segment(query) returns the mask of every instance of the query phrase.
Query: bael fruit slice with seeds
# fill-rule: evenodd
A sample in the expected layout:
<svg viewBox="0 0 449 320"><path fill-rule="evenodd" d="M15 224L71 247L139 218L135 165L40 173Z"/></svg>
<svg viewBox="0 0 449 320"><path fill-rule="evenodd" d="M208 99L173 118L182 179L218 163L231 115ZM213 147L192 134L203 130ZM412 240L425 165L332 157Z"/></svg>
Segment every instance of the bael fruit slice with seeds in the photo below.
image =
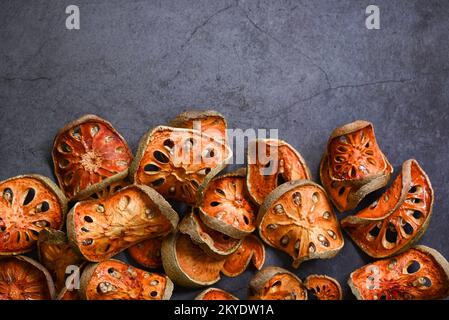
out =
<svg viewBox="0 0 449 320"><path fill-rule="evenodd" d="M199 208L193 208L181 221L179 225L179 230L181 233L188 234L193 242L201 247L205 252L213 257L220 258L231 254L237 250L241 244L242 239L235 239L208 227L203 223L199 217Z"/></svg>
<svg viewBox="0 0 449 320"><path fill-rule="evenodd" d="M147 268L158 268L162 266L161 253L162 237L157 237L159 238L148 239L138 243L128 248L127 251L133 260L139 264Z"/></svg>
<svg viewBox="0 0 449 320"><path fill-rule="evenodd" d="M263 244L259 238L252 234L247 236L243 239L242 243L234 253L227 257L225 259L222 270L223 274L229 277L234 277L239 275L249 266L250 260L257 270L261 269L265 261L265 248Z"/></svg>
<svg viewBox="0 0 449 320"><path fill-rule="evenodd" d="M210 179L223 169L232 155L229 146L195 130L160 126L148 132L142 139L135 158L130 169L130 176L135 183L151 186L168 199L181 201L192 205L196 205L198 188L203 184L207 184Z"/></svg>
<svg viewBox="0 0 449 320"><path fill-rule="evenodd" d="M83 298L87 300L166 300L170 299L173 289L173 284L167 276L148 272L134 267L118 260L109 260L87 266L81 277L80 284L80 293Z"/></svg>
<svg viewBox="0 0 449 320"><path fill-rule="evenodd" d="M434 193L429 178L416 160L411 159L403 163L401 174L395 180L390 188L375 202L355 215L342 219L342 226L361 249L369 255L375 258L387 257L405 250L418 241L426 230L430 221L434 199Z"/></svg>
<svg viewBox="0 0 449 320"><path fill-rule="evenodd" d="M54 297L55 291L53 281L48 271L43 266L33 259L23 256L16 256L12 257L8 257L0 258L0 300L50 300Z"/></svg>
<svg viewBox="0 0 449 320"><path fill-rule="evenodd" d="M112 124L97 116L93 115L85 115L62 128L55 137L52 155L55 173L61 188L69 199L76 200L83 199L112 183L120 180L124 178L128 175L128 168L132 160L132 154L124 138L113 128Z"/></svg>
<svg viewBox="0 0 449 320"><path fill-rule="evenodd" d="M195 297L195 300L239 300L238 298L231 294L221 289L217 288L209 288L203 291Z"/></svg>
<svg viewBox="0 0 449 320"><path fill-rule="evenodd" d="M284 183L269 194L259 210L257 223L261 239L272 247L282 250L293 258L293 265L296 269L304 260L331 258L337 254L344 244L344 240L338 222L331 205L323 188L314 182L306 180L297 180Z"/></svg>
<svg viewBox="0 0 449 320"><path fill-rule="evenodd" d="M384 155L378 146L374 132L374 128L372 123L366 121L358 120L338 128L333 131L329 140L326 151L320 165L320 178L322 183L334 204L340 212L354 209L363 198L368 194L385 186L388 182L393 168Z"/></svg>
<svg viewBox="0 0 449 320"><path fill-rule="evenodd" d="M254 202L261 205L268 194L277 187L287 181L306 179L311 180L311 173L305 161L298 151L284 141L275 139L258 139L250 142L248 146L248 151L247 178L246 182L249 193Z"/></svg>
<svg viewBox="0 0 449 320"><path fill-rule="evenodd" d="M240 169L235 172L226 174L212 179L209 184L199 191L202 195L199 207L199 215L202 221L209 227L233 238L240 239L253 232L256 228L255 221L255 208L249 198L246 188L245 178L246 174L246 169Z"/></svg>
<svg viewBox="0 0 449 320"><path fill-rule="evenodd" d="M302 282L296 275L282 268L272 266L268 266L257 273L252 279L249 284L249 300L307 300L307 291Z"/></svg>
<svg viewBox="0 0 449 320"><path fill-rule="evenodd" d="M193 110L189 111L186 111L180 114L173 119L169 122L169 126L180 128L192 129L200 131L205 134L217 140L222 141L226 141L227 137L227 123L223 115L216 111L212 110L199 111L197 110Z"/></svg>
<svg viewBox="0 0 449 320"><path fill-rule="evenodd" d="M38 175L20 175L0 182L0 255L8 255L19 254L27 252L34 248L40 231L47 227L58 229L62 228L67 210L67 200L59 188L48 178Z"/></svg>
<svg viewBox="0 0 449 320"><path fill-rule="evenodd" d="M106 260L133 245L146 239L159 237L167 235L176 228L178 221L178 215L163 197L150 187L139 185L131 185L124 188L105 199L81 201L76 204L68 214L67 225L68 237L73 247L77 249L85 259L94 262Z"/></svg>
<svg viewBox="0 0 449 320"><path fill-rule="evenodd" d="M325 275L318 275L314 274L308 276L305 281L304 284L307 290L311 291L314 296L319 300L342 300L343 296L342 293L342 289L339 283L336 279L329 277Z"/></svg>
<svg viewBox="0 0 449 320"><path fill-rule="evenodd" d="M51 274L55 282L56 291L58 292L65 286L66 274L66 268L69 266L77 266L81 264L83 260L73 249L69 244L68 240L64 232L46 228L39 233L38 244L38 250L39 260L47 269Z"/></svg>
<svg viewBox="0 0 449 320"><path fill-rule="evenodd" d="M375 262L364 266L351 273L348 283L354 295L360 300L421 300L440 299L449 296L449 263L440 253L435 250L425 246L415 246L400 254L388 259L379 260Z"/></svg>

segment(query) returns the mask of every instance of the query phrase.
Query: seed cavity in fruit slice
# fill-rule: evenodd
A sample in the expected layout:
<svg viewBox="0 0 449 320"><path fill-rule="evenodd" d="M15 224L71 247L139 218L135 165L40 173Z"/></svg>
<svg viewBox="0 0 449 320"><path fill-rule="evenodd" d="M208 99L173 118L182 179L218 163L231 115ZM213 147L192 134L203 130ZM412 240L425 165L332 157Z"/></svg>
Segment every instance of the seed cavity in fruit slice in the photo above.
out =
<svg viewBox="0 0 449 320"><path fill-rule="evenodd" d="M230 293L227 292L218 288L208 288L200 293L199 295L195 297L195 300L239 300L239 299Z"/></svg>
<svg viewBox="0 0 449 320"><path fill-rule="evenodd" d="M319 300L342 300L342 291L341 287L339 283L336 279L329 277L325 275L319 275L313 274L315 275L309 275L304 282L305 287Z"/></svg>

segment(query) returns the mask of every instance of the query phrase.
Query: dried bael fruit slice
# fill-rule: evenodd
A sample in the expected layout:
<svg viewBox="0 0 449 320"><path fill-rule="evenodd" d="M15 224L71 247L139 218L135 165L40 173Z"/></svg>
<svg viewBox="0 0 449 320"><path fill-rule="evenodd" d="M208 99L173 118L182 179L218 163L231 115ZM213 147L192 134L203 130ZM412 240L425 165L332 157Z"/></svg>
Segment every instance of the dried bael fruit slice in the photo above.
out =
<svg viewBox="0 0 449 320"><path fill-rule="evenodd" d="M0 300L49 300L54 297L55 291L53 281L48 271L43 266L33 259L23 256L16 256L12 257L0 258Z"/></svg>
<svg viewBox="0 0 449 320"><path fill-rule="evenodd" d="M305 161L298 151L284 141L275 139L258 139L250 142L248 146L247 185L248 191L255 203L260 205L271 191L280 185L288 181L305 179L311 180L311 173Z"/></svg>
<svg viewBox="0 0 449 320"><path fill-rule="evenodd" d="M47 227L58 229L62 228L67 210L67 200L61 191L52 181L45 177L38 175L22 175L0 182L0 255L8 255L25 253L33 249L41 230Z"/></svg>
<svg viewBox="0 0 449 320"><path fill-rule="evenodd" d="M209 180L224 168L228 159L233 155L228 145L195 130L160 126L149 132L142 138L135 158L130 169L130 176L135 183L148 185L154 188L166 198L183 202L194 205L197 201L197 192L200 185L207 184Z"/></svg>
<svg viewBox="0 0 449 320"><path fill-rule="evenodd" d="M405 250L418 241L427 228L431 217L434 198L434 193L429 179L416 160L410 159L403 164L401 173L386 192L375 202L355 215L342 219L342 226L348 233L356 244L365 252L372 257L379 258L387 257Z"/></svg>
<svg viewBox="0 0 449 320"><path fill-rule="evenodd" d="M391 175L393 168L384 155L378 146L374 132L373 124L366 121L360 120L347 124L334 130L329 140L326 151L320 165L320 179L334 204L340 212L354 209L361 200L368 194L379 189L387 184Z"/></svg>
<svg viewBox="0 0 449 320"><path fill-rule="evenodd" d="M83 270L87 264L87 262L82 262L78 267L78 269L72 269L70 274L65 278L65 284L56 296L56 300L81 300L79 289L79 280Z"/></svg>
<svg viewBox="0 0 449 320"><path fill-rule="evenodd" d="M199 191L202 195L199 207L199 215L202 221L209 227L233 238L240 239L253 232L256 227L255 223L256 219L254 206L250 200L246 188L246 181L245 183L246 170L245 169L223 175L212 179L207 186Z"/></svg>
<svg viewBox="0 0 449 320"><path fill-rule="evenodd" d="M161 253L162 237L151 239L145 240L134 245L128 248L127 251L131 258L139 264L147 268L158 268L162 266Z"/></svg>
<svg viewBox="0 0 449 320"><path fill-rule="evenodd" d="M264 248L261 242L253 239L252 236L246 237L237 251L230 255L219 259L211 257L207 254L198 246L193 243L189 236L178 232L164 239L162 246L162 258L164 269L169 277L176 283L182 286L189 287L198 287L211 285L220 280L220 271L227 276L234 277L244 272L251 260L257 269L261 268L264 262L265 256Z"/></svg>
<svg viewBox="0 0 449 320"><path fill-rule="evenodd" d="M87 266L81 277L80 284L80 290L81 296L87 300L166 300L170 299L173 289L173 284L167 276L148 272L134 267L118 260L109 260Z"/></svg>
<svg viewBox="0 0 449 320"><path fill-rule="evenodd" d="M68 198L76 200L85 198L99 190L104 189L107 185L125 178L128 174L128 168L132 160L132 154L124 138L113 128L112 124L97 116L93 115L85 115L62 128L55 137L52 155L55 173L60 186Z"/></svg>
<svg viewBox="0 0 449 320"><path fill-rule="evenodd" d="M82 255L87 261L102 261L107 259L135 244L146 239L164 236L171 232L176 228L178 221L177 214L163 197L150 187L139 185L131 185L124 188L107 198L96 200L90 200L79 202L72 208L68 215L67 222L68 237L72 244Z"/></svg>
<svg viewBox="0 0 449 320"><path fill-rule="evenodd" d="M298 180L285 183L271 192L265 200L258 213L258 225L260 237L268 244L289 254L293 259L293 265L296 269L302 261L313 259L331 258L336 255L343 246L344 242L340 227L331 205L323 188L316 183L306 180Z"/></svg>
<svg viewBox="0 0 449 320"><path fill-rule="evenodd" d="M238 249L241 243L241 240L232 238L222 233L208 227L203 223L199 217L199 209L195 208L183 218L179 224L179 230L181 233L188 234L193 242L198 245L207 253L213 257L217 257L218 258L230 255Z"/></svg>
<svg viewBox="0 0 449 320"><path fill-rule="evenodd" d="M239 300L238 298L231 294L221 289L217 288L208 288L195 297L195 300Z"/></svg>
<svg viewBox="0 0 449 320"><path fill-rule="evenodd" d="M296 275L284 269L278 267L270 266L258 272L249 283L249 300L307 300L307 291L302 282Z"/></svg>
<svg viewBox="0 0 449 320"><path fill-rule="evenodd" d="M59 230L45 229L40 232L38 240L38 253L40 262L44 265L51 274L55 282L55 286L58 293L65 285L66 275L66 268L69 266L79 266L83 261L79 254L75 252L69 243L65 233Z"/></svg>
<svg viewBox="0 0 449 320"><path fill-rule="evenodd" d="M362 267L351 273L348 283L354 295L361 300L426 300L443 298L449 296L449 263L440 253L435 250L425 246L416 246L392 258L380 260Z"/></svg>
<svg viewBox="0 0 449 320"><path fill-rule="evenodd" d="M319 300L342 300L343 295L342 294L342 289L339 283L336 279L329 277L325 275L318 275L314 274L308 276L305 281L304 284L307 290L311 291L314 296Z"/></svg>
<svg viewBox="0 0 449 320"><path fill-rule="evenodd" d="M192 129L200 131L220 141L226 141L227 137L227 123L223 115L216 111L212 110L201 111L195 110L190 110L182 113L169 122L169 125L173 127Z"/></svg>
<svg viewBox="0 0 449 320"><path fill-rule="evenodd" d="M128 179L123 179L121 180L115 181L101 189L95 190L97 191L90 195L88 199L101 199L106 198L117 192L123 188L131 184L126 180Z"/></svg>

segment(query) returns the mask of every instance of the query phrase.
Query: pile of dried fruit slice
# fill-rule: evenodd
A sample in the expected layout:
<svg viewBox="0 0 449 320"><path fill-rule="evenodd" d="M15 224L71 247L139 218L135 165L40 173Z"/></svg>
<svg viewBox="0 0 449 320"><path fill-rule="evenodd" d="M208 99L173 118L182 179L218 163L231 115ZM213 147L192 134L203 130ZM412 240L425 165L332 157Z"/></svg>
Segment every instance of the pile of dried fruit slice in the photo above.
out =
<svg viewBox="0 0 449 320"><path fill-rule="evenodd" d="M343 296L341 287L338 281L335 279L325 275L319 275L313 274L315 275L309 275L304 282L304 286L319 300L342 300Z"/></svg>
<svg viewBox="0 0 449 320"><path fill-rule="evenodd" d="M195 300L239 300L238 298L231 294L225 291L218 288L209 288L203 291L195 297Z"/></svg>

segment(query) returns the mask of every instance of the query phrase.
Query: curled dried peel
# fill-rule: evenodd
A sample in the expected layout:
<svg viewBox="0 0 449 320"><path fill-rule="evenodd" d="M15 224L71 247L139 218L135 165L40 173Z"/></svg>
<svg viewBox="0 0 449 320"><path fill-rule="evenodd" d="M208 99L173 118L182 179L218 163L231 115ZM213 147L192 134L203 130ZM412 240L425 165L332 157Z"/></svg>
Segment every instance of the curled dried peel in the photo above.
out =
<svg viewBox="0 0 449 320"><path fill-rule="evenodd" d="M239 300L238 298L231 294L223 290L216 288L209 288L203 291L195 297L195 300Z"/></svg>
<svg viewBox="0 0 449 320"><path fill-rule="evenodd" d="M132 154L125 140L113 127L110 123L103 119L94 115L86 115L69 124L61 129L55 138L52 155L55 173L60 186L69 199L81 199L85 198L99 190L105 188L108 184L122 179L128 175L128 168L132 160Z"/></svg>
<svg viewBox="0 0 449 320"><path fill-rule="evenodd" d="M435 250L424 246L416 246L392 258L380 260L365 266L351 273L348 283L357 299L364 300L420 300L439 299L448 296L449 292L449 264L445 258Z"/></svg>
<svg viewBox="0 0 449 320"><path fill-rule="evenodd" d="M307 300L307 291L302 282L296 275L284 269L278 267L270 266L258 272L249 283L249 300Z"/></svg>
<svg viewBox="0 0 449 320"><path fill-rule="evenodd" d="M429 179L416 160L408 160L403 164L401 173L396 179L391 186L381 197L368 207L364 209L354 216L350 216L342 220L342 225L357 245L370 256L377 258L387 257L407 249L420 238L427 228L431 217L434 198L433 190Z"/></svg>
<svg viewBox="0 0 449 320"><path fill-rule="evenodd" d="M48 271L42 265L30 258L23 256L16 256L12 257L0 258L0 300L49 300L53 298L55 291L53 281Z"/></svg>
<svg viewBox="0 0 449 320"><path fill-rule="evenodd" d="M315 275L309 275L306 279L304 283L305 287L310 291L316 296L318 300L342 300L342 291L341 287L339 283L336 279L329 277L325 275L319 275L313 274Z"/></svg>
<svg viewBox="0 0 449 320"><path fill-rule="evenodd" d="M227 160L233 155L229 146L195 130L160 126L147 133L140 142L136 157L131 167L130 175L135 183L148 185L154 188L166 198L196 205L198 189L201 185L205 185L209 180L225 167Z"/></svg>
<svg viewBox="0 0 449 320"><path fill-rule="evenodd" d="M176 228L178 221L177 214L159 193L146 186L138 185L131 185L104 199L83 201L76 204L69 213L67 221L67 228L69 239L87 261L100 261L105 260L135 244L146 239L164 236L171 232Z"/></svg>
<svg viewBox="0 0 449 320"><path fill-rule="evenodd" d="M154 273L147 272L117 260L109 260L87 266L81 277L81 287L80 285L81 295L88 300L168 300L171 296L173 289L173 284L167 276Z"/></svg>
<svg viewBox="0 0 449 320"><path fill-rule="evenodd" d="M258 226L261 239L272 247L282 250L293 258L293 266L297 268L302 261L319 258L330 258L336 255L343 246L344 242L338 222L325 192L319 185L307 180L298 180L285 183L271 192L260 208L258 215Z"/></svg>
<svg viewBox="0 0 449 320"><path fill-rule="evenodd" d="M39 175L25 175L14 177L4 181L0 182L0 255L7 255L18 254L30 251L35 246L40 231L47 227L58 229L62 228L67 210L67 201L65 197L56 185L49 179Z"/></svg>
<svg viewBox="0 0 449 320"><path fill-rule="evenodd" d="M158 268L162 266L161 254L162 238L161 236L160 238L148 239L138 243L128 248L127 251L134 261L136 261L138 264L148 268Z"/></svg>
<svg viewBox="0 0 449 320"><path fill-rule="evenodd" d="M249 199L246 189L245 180L246 170L240 170L234 173L229 173L213 179L202 192L203 196L199 207L200 217L203 222L209 227L233 238L240 239L253 232L256 227L255 223L256 219L254 206Z"/></svg>
<svg viewBox="0 0 449 320"><path fill-rule="evenodd" d="M250 142L248 146L247 185L249 193L254 201L260 205L269 193L281 184L288 181L304 179L311 179L311 173L302 156L290 145L284 141L275 139L259 139Z"/></svg>
<svg viewBox="0 0 449 320"><path fill-rule="evenodd" d="M238 249L241 243L241 240L232 238L222 233L208 227L203 223L199 217L199 213L198 208L195 208L187 214L179 224L179 230L181 233L188 234L193 242L201 247L204 251L212 256L217 258L230 255Z"/></svg>

